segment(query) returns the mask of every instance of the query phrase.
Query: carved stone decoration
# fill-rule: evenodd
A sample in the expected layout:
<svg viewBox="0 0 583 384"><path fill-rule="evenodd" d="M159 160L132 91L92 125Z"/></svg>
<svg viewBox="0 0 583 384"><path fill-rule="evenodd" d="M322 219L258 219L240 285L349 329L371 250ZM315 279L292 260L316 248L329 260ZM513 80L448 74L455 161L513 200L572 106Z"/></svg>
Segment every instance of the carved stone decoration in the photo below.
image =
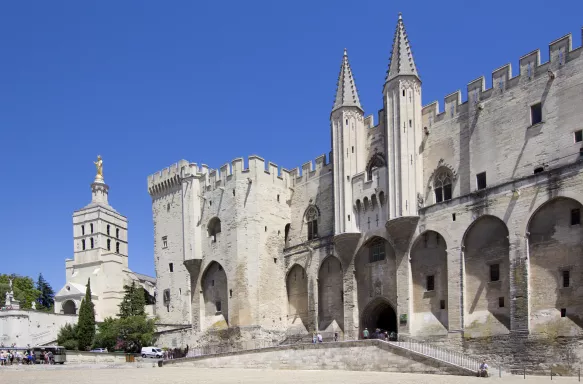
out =
<svg viewBox="0 0 583 384"><path fill-rule="evenodd" d="M417 193L417 204L418 208L423 208L424 204L424 199L421 193Z"/></svg>
<svg viewBox="0 0 583 384"><path fill-rule="evenodd" d="M438 163L436 168L434 170L430 175L428 181L431 185L433 182L434 177L439 173L439 171L443 168L445 168L451 172L452 179L452 183L456 181L458 176L457 172L454 167L447 163L446 163L444 159L440 159Z"/></svg>
<svg viewBox="0 0 583 384"><path fill-rule="evenodd" d="M374 295L377 296L381 296L382 294L382 285L380 280L376 280L375 284L374 285Z"/></svg>

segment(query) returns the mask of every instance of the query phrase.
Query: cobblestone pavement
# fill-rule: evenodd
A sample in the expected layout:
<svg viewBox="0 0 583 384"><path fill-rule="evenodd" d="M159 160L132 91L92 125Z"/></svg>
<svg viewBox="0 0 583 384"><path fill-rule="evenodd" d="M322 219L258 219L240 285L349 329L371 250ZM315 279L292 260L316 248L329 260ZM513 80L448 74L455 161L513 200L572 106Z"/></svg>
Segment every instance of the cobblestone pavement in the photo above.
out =
<svg viewBox="0 0 583 384"><path fill-rule="evenodd" d="M155 368L151 365L117 366L79 364L60 367L50 366L25 367L20 369L0 367L0 382L14 384L43 384L47 383L70 384L76 383L91 384L115 384L119 383L162 384L172 383L225 384L237 383L244 384L281 383L300 384L304 383L335 384L383 384L390 383L413 384L465 384L490 382L536 384L550 382L550 377L529 377L525 380L520 376L513 376L485 379L455 376L348 371L296 371L237 369L201 369L186 367L171 367ZM552 383L578 383L578 378L568 378L554 377Z"/></svg>

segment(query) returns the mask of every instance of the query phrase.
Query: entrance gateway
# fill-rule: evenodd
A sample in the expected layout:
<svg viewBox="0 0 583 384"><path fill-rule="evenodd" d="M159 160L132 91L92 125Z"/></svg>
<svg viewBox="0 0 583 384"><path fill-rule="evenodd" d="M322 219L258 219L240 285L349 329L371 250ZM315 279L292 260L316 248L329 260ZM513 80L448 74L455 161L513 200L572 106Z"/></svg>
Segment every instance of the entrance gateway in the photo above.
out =
<svg viewBox="0 0 583 384"><path fill-rule="evenodd" d="M362 337L362 332L366 327L371 335L377 328L389 333L393 332L397 333L398 329L397 324L397 315L391 304L385 298L377 298L370 302L366 307L363 312L361 320L360 334Z"/></svg>

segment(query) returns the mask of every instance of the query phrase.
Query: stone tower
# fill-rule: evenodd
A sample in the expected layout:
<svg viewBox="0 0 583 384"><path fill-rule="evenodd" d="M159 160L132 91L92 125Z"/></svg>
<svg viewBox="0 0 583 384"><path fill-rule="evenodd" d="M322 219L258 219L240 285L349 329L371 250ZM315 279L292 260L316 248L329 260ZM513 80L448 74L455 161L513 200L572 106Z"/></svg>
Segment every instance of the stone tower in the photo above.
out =
<svg viewBox="0 0 583 384"><path fill-rule="evenodd" d="M417 216L418 202L422 192L422 158L419 149L423 139L422 122L421 82L416 68L401 13L399 17L393 43L391 59L383 90L387 144L386 152L388 159L389 189L388 193L389 219L405 216Z"/></svg>
<svg viewBox="0 0 583 384"><path fill-rule="evenodd" d="M55 312L67 314L77 314L81 301L85 294L85 287L89 278L91 282L91 289L95 306L96 318L101 320L108 316L115 316L118 312L118 305L124 294L123 285L128 282L127 274L132 272L128 269L128 248L127 235L128 221L126 217L118 213L108 202L108 195L109 187L104 181L102 176L98 174L91 186L92 198L89 204L73 213L73 224L74 258L66 260L66 284L56 295Z"/></svg>
<svg viewBox="0 0 583 384"><path fill-rule="evenodd" d="M364 112L361 105L353 76L349 63L346 49L345 48L339 75L335 100L331 115L331 131L333 159L334 180L335 221L334 230L335 234L357 231L356 220L353 207L352 188L352 176L365 170L366 154L366 134L364 126Z"/></svg>

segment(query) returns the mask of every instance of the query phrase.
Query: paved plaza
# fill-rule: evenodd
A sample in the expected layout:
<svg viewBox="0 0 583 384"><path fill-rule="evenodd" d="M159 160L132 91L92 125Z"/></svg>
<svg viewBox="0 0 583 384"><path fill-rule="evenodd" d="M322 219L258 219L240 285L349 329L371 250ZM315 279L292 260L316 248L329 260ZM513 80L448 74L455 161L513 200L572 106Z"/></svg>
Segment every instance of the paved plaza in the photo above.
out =
<svg viewBox="0 0 583 384"><path fill-rule="evenodd" d="M276 383L289 384L312 383L317 382L323 384L378 384L394 383L411 384L456 384L481 383L495 381L503 383L524 383L534 384L550 382L550 377L535 376L527 377L525 381L521 376L510 376L503 378L482 379L470 377L435 375L342 371L293 371L271 370L237 369L201 369L186 367L169 367L157 368L144 364L139 368L107 367L103 365L72 365L60 367L39 367L16 369L0 367L0 382L14 384L43 384L48 383L71 384L101 384L132 383L149 384L174 383L178 384L187 383L198 383L229 384L234 383L249 384ZM554 377L552 382L559 383L578 383L577 378L568 378Z"/></svg>

